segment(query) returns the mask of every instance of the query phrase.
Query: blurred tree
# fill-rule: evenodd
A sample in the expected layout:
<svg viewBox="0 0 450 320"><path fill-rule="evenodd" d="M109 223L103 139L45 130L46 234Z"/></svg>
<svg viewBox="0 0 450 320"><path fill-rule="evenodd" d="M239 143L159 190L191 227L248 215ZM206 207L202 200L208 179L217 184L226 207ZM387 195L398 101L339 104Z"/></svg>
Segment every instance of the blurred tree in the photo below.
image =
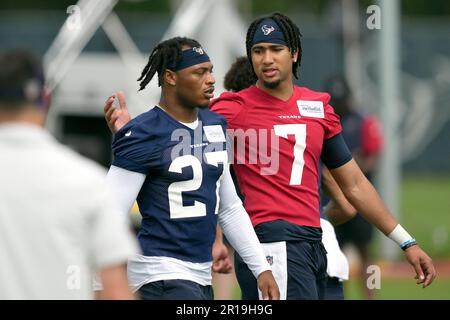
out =
<svg viewBox="0 0 450 320"><path fill-rule="evenodd" d="M239 8L243 8L245 12L251 9L253 16L265 14L275 11L280 11L285 13L302 12L308 12L316 14L321 14L325 12L325 8L331 3L338 0L278 0L274 1L260 0L234 0L238 4ZM450 15L450 1L446 0L401 0L402 11L404 16L443 16ZM38 9L55 10L64 9L71 5L76 4L77 0L1 0L0 5L0 10L4 9L33 10ZM170 13L175 0L120 0L116 8L119 11L148 11L162 13ZM372 4L377 4L378 0L360 0L360 8L366 7Z"/></svg>
<svg viewBox="0 0 450 320"><path fill-rule="evenodd" d="M71 5L75 4L77 1L63 0L56 1L48 0L2 0L0 3L0 9L5 10L3 9L16 10L55 10L64 9Z"/></svg>
<svg viewBox="0 0 450 320"><path fill-rule="evenodd" d="M8 9L13 10L65 10L68 6L76 4L78 0L5 0L1 0L0 5L0 10ZM171 6L171 2L167 0L120 0L116 6L115 10L120 11L144 11L170 13ZM94 2L98 0L90 0Z"/></svg>
<svg viewBox="0 0 450 320"><path fill-rule="evenodd" d="M330 3L338 0L278 0L274 1L260 0L234 0L244 15L256 16L270 13L276 11L280 11L286 13L296 13L307 12L319 15L323 14ZM401 4L403 16L445 16L450 15L450 1L446 0L402 0ZM165 13L170 14L177 2L181 2L181 0L120 0L115 9L116 11L127 12L131 11L138 12ZM1 0L0 5L0 10L60 10L77 3L77 0ZM373 4L377 4L378 0L359 0L361 9Z"/></svg>
<svg viewBox="0 0 450 320"><path fill-rule="evenodd" d="M304 0L300 1L296 0L279 0L275 1L259 0L250 0L254 15L259 15L269 13L275 11L281 11L285 13L300 12L305 11L317 14L322 14L331 1L332 2L337 0ZM401 6L403 15L408 16L441 16L450 15L450 1L446 0L435 0L431 1L423 0L401 0ZM377 4L378 0L360 0L360 7L363 8L373 4ZM237 0L240 3L248 1L246 0Z"/></svg>

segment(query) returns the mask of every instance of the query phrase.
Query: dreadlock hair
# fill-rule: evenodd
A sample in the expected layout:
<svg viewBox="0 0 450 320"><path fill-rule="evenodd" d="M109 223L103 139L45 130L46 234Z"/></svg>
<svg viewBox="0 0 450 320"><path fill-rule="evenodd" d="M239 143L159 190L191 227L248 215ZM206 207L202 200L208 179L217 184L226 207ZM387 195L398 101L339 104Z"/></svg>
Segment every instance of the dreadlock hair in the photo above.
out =
<svg viewBox="0 0 450 320"><path fill-rule="evenodd" d="M236 92L240 91L251 86L255 84L257 79L256 78L251 65L248 60L246 56L239 56L235 61L230 68L226 74L224 80L224 86L226 90Z"/></svg>
<svg viewBox="0 0 450 320"><path fill-rule="evenodd" d="M174 37L158 44L152 51L149 57L147 64L142 71L140 76L137 81L140 81L140 87L139 91L144 89L154 76L157 71L158 74L158 86L162 86L164 71L167 69L174 69L177 63L181 57L181 53L184 47L201 47L200 43L193 39L184 37Z"/></svg>
<svg viewBox="0 0 450 320"><path fill-rule="evenodd" d="M261 21L265 19L272 19L277 23L281 30L286 40L288 48L289 48L291 53L294 53L297 49L299 52L297 61L293 63L292 68L293 75L298 79L297 72L298 68L301 64L302 51L301 44L301 36L302 36L298 27L290 18L283 14L278 12L273 13L273 14L257 18L252 22L247 31L246 40L246 48L247 56L250 62L253 66L251 58L251 54L252 42L254 36L257 28Z"/></svg>

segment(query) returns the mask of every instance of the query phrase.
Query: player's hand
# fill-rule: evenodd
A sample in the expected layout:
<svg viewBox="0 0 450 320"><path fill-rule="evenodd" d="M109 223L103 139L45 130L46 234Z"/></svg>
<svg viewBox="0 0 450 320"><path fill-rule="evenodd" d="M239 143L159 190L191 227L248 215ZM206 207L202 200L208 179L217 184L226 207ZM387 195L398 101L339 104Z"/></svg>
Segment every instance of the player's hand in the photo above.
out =
<svg viewBox="0 0 450 320"><path fill-rule="evenodd" d="M114 135L118 130L119 130L127 123L131 120L126 104L125 100L125 96L123 92L120 91L112 95L106 100L104 108L105 118L107 122L109 128ZM114 104L114 100L117 95L119 102L119 109Z"/></svg>
<svg viewBox="0 0 450 320"><path fill-rule="evenodd" d="M271 271L269 270L262 272L258 277L258 287L262 294L262 299L265 300L279 300L280 298L280 294L278 286L275 280Z"/></svg>
<svg viewBox="0 0 450 320"><path fill-rule="evenodd" d="M414 267L416 274L415 279L417 279L417 284L422 284L423 289L432 283L436 276L436 271L431 258L417 245L413 245L405 250L405 254L408 262Z"/></svg>
<svg viewBox="0 0 450 320"><path fill-rule="evenodd" d="M212 253L213 259L212 270L213 272L222 273L226 274L231 272L233 267L232 268L232 263L229 255L229 251L227 247L220 241L215 241L213 245Z"/></svg>

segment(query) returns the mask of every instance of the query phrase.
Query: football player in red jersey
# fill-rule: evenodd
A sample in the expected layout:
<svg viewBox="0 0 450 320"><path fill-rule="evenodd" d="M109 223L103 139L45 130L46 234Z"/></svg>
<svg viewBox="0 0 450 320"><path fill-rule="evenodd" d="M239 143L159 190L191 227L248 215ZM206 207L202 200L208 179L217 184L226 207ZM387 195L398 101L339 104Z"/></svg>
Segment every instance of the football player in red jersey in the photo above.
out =
<svg viewBox="0 0 450 320"><path fill-rule="evenodd" d="M245 202L245 206L261 242L266 244L266 255L271 257L275 274L281 269L277 278L281 295L289 299L321 299L326 277L326 258L321 241L319 198L317 190L318 173L317 164L320 157L326 164L350 203L370 222L404 248L408 261L413 265L419 283L428 286L436 275L431 259L417 244L415 240L402 228L390 213L373 187L363 174L349 152L342 137L339 119L329 104L330 96L325 93L316 92L293 84L293 76L297 76L297 69L300 64L302 52L299 29L287 16L277 13L254 20L248 29L246 43L248 56L258 80L256 85L237 93L225 93L212 102L211 109L225 116L230 129L240 129L245 132L252 129L265 130L279 136L278 145L272 145L272 139L263 139L268 135L258 135L258 151L266 143L278 156L278 164L270 167L278 167L274 174L263 174L267 164L262 163L263 157L259 157L257 163L239 163L239 158L246 158L236 154L234 167ZM256 289L248 277L245 266L237 264L236 269L243 293L244 298L254 298ZM241 139L236 133L234 137L238 149L240 142L244 144L246 153L251 152L250 139Z"/></svg>
<svg viewBox="0 0 450 320"><path fill-rule="evenodd" d="M247 54L258 80L256 85L236 93L225 93L212 102L211 109L226 118L238 151L242 150L246 154L234 153L234 167L241 191L245 198L245 206L260 241L264 246L283 299L321 299L326 285L326 253L321 242L318 184L318 160L322 159L350 203L371 223L397 243L404 250L408 262L414 267L418 284L428 286L436 276L435 269L429 256L418 246L416 241L392 216L375 190L365 177L353 159L342 137L339 118L328 103L330 95L294 85L293 79L300 64L302 52L299 29L287 16L277 13L254 20L249 27L246 40ZM255 280L237 256L236 271L244 299L258 299L258 293ZM125 117L106 108L108 123L112 128L117 121L126 122ZM270 148L270 158L267 152Z"/></svg>
<svg viewBox="0 0 450 320"><path fill-rule="evenodd" d="M322 237L322 241L327 252L327 283L326 292L324 298L328 300L340 300L344 299L343 284L343 280L348 280L349 272L348 262L344 254L339 247L338 241L333 227L330 222L324 220L322 215L321 219ZM257 80L251 64L246 56L242 56L237 58L225 75L224 82L224 86L227 91L237 92L247 88L255 84ZM333 206L328 206L326 213L330 213L329 207L333 210L334 218L347 219L356 215L356 211L348 202L339 187L333 179L329 177L329 172L327 177L322 180L325 184L324 192L333 198ZM213 274L215 297L230 297L231 293L225 294L231 290L235 274L230 272L230 274L224 275ZM239 191L239 186L233 171L231 173L236 186L237 191ZM235 251L227 245L230 252ZM220 243L221 239L216 239L216 243ZM274 260L269 256L268 261ZM238 192L241 198L244 197ZM321 185L319 180L319 186Z"/></svg>

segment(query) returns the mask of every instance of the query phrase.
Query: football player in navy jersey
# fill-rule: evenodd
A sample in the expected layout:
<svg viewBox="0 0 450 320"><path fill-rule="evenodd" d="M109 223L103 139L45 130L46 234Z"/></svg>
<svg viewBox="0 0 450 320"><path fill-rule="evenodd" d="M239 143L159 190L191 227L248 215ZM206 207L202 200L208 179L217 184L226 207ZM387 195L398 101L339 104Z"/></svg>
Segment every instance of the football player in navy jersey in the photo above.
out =
<svg viewBox="0 0 450 320"><path fill-rule="evenodd" d="M207 109L213 94L215 81L211 71L213 67L208 56L199 43L193 39L176 37L162 42L154 48L140 78L140 90L144 89L154 75L158 73L158 82L161 87L161 97L158 105L132 120L116 132L112 145L114 158L107 179L123 206L123 214L127 214L136 198L143 218L138 237L143 253L129 261L128 270L130 283L143 299L213 299L211 284L212 247L215 237L217 221L221 224L223 231L233 246L242 256L257 279L263 299L279 299L279 291L261 246L252 227L249 217L235 191L228 167L228 161L225 118ZM118 94L120 109L115 109L113 96L108 99L105 109L107 116L115 116L126 110L123 94Z"/></svg>

